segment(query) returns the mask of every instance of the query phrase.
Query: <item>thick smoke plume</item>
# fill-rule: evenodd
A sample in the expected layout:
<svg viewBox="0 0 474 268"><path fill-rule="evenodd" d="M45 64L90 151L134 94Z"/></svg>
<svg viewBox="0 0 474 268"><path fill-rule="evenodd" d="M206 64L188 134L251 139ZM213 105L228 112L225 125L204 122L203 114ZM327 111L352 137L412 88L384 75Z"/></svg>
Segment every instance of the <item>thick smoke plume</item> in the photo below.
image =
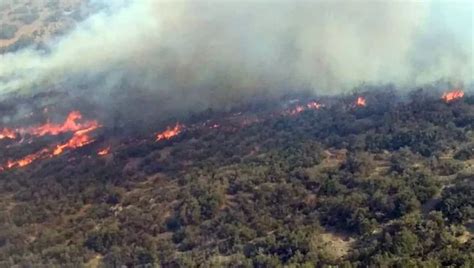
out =
<svg viewBox="0 0 474 268"><path fill-rule="evenodd" d="M321 94L330 94L350 89L362 83L393 83L403 86L415 86L439 80L447 80L456 83L471 83L473 70L472 23L464 26L470 28L471 38L458 39L457 35L437 29L430 22L431 2L409 1L281 1L197 1L126 0L120 1L106 1L115 3L80 23L74 30L49 44L47 51L28 49L0 56L0 94L34 92L56 87L84 91L99 100L122 99L139 94L153 94L155 103L165 110L172 111L176 106L197 109L224 106L257 96L273 96L289 90L310 89ZM464 1L463 6L472 9L472 4Z"/></svg>

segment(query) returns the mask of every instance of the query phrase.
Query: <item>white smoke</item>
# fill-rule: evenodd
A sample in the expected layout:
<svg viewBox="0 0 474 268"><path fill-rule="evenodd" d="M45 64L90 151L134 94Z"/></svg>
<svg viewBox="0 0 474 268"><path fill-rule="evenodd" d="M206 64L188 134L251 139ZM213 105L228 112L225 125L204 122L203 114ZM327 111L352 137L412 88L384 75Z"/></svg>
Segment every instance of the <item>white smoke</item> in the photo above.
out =
<svg viewBox="0 0 474 268"><path fill-rule="evenodd" d="M156 93L160 101L171 106L180 101L202 108L212 106L216 103L228 103L257 95L273 94L292 88L311 88L320 93L330 94L350 89L362 83L391 83L414 86L443 79L459 83L472 83L473 56L471 42L460 42L450 33L438 33L428 22L432 2L408 1L372 1L368 0L302 1L281 0L271 1L218 1L214 0L178 1L150 0L122 1L108 3L108 8L88 18L68 34L51 43L47 53L30 49L2 55L0 63L0 93L27 92L46 89L53 85L72 86L92 80L90 87L95 89L94 94L114 96L124 84L131 89ZM472 9L472 4L463 3Z"/></svg>

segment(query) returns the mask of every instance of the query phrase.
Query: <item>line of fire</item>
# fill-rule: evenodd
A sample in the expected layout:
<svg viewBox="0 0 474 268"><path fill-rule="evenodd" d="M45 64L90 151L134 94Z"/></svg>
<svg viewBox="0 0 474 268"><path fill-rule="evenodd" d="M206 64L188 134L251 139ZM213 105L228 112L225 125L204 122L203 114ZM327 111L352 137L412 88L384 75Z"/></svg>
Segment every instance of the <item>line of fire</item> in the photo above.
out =
<svg viewBox="0 0 474 268"><path fill-rule="evenodd" d="M46 147L19 158L10 158L3 164L0 163L0 171L5 171L15 168L21 168L29 165L37 161L56 157L68 152L93 144L97 142L94 135L103 127L101 123L93 119L85 119L80 111L71 111L61 123L56 123L49 120L45 123L31 126L19 127L13 128L4 126L0 128L0 141L4 141L3 146L28 146L34 139L46 136L53 137L58 137L69 136L65 140L58 138L58 140L53 139L53 143ZM239 128L244 127L260 122L264 121L266 117L291 116L297 116L307 111L316 111L328 108L336 104L325 103L321 100L312 100L305 102L297 100L291 102L278 111L273 111L261 117L257 117L244 114L240 112L225 116L220 120L209 120L201 122L186 124L179 122L174 123L154 134L154 142L163 142L172 140L184 132L189 131L201 131L204 129L218 131L235 131ZM345 102L347 109L361 109L369 107L371 100L364 96L357 96L349 98L351 99ZM464 98L465 94L463 90L459 89L454 89L444 92L441 96L441 101L447 104L451 104ZM105 157L114 152L114 147L107 143L96 145L96 157Z"/></svg>

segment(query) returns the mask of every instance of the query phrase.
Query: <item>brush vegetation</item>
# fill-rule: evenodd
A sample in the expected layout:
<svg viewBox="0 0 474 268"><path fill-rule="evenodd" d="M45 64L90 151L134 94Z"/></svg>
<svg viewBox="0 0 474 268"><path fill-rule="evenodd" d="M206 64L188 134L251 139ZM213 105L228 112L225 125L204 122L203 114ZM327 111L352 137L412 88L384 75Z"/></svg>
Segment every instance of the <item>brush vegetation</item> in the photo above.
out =
<svg viewBox="0 0 474 268"><path fill-rule="evenodd" d="M112 147L112 154L106 157L95 157L86 147L63 156L42 161L25 168L0 173L0 267L76 267L84 265L90 267L281 267L320 267L336 265L342 267L474 267L474 242L472 234L474 211L474 99L470 97L448 104L422 91L411 92L403 101L392 91L366 93L367 106L358 108L344 106L345 97L335 98L334 104L319 110L307 110L295 116L274 116L234 131L220 129L187 131L168 141L140 140L115 134L114 139L120 139L120 146Z"/></svg>

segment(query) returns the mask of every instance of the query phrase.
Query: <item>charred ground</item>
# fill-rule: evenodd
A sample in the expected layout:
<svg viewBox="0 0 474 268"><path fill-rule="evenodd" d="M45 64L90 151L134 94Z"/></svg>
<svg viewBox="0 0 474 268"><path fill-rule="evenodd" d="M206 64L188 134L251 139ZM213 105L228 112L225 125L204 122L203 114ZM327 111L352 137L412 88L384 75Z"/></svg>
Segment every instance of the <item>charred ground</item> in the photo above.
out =
<svg viewBox="0 0 474 268"><path fill-rule="evenodd" d="M13 166L0 172L0 265L50 266L79 265L114 267L159 264L165 267L201 266L266 267L297 264L315 265L380 266L438 265L473 266L474 243L472 234L474 189L474 100L471 93L447 103L431 91L418 90L403 95L391 90L376 90L335 97L310 98L306 96L291 96L278 102L260 103L224 112L208 111L181 120L137 122L121 114L108 116L85 101L63 104L50 100L66 98L62 95L40 95L33 98L9 100L0 104L4 128L16 129L26 126L40 126L49 120L61 124L72 110L80 111L84 120L97 120L101 125L90 134L90 142L76 148L68 148L57 156L41 158L23 167ZM33 136L25 134L0 140L0 163L6 163L45 148L53 148L70 140L76 133L66 131L57 135Z"/></svg>

